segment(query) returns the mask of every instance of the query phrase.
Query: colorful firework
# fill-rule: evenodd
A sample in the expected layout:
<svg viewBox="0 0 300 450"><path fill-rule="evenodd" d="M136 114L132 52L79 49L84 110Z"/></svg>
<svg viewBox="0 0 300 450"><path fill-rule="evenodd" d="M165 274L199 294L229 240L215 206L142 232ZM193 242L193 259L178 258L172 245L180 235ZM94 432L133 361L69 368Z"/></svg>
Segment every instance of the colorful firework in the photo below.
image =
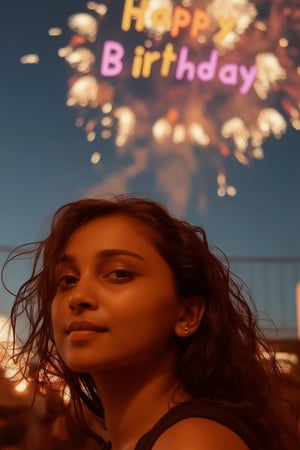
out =
<svg viewBox="0 0 300 450"><path fill-rule="evenodd" d="M59 50L59 55L66 60L72 71L69 81L67 105L77 110L76 125L84 129L88 142L102 142L108 140L114 144L117 155L127 161L130 156L133 162L103 181L93 192L126 191L130 180L147 169L155 173L157 189L167 194L169 206L183 213L191 194L194 179L199 176L206 163L216 168L218 196L235 195L237 188L228 184L224 161L231 157L243 165L264 157L263 145L270 136L281 137L290 125L300 131L300 8L297 0L258 0L251 2L247 0L184 0L180 1L162 0L125 0L121 2L87 2L87 10L70 16L68 23L72 35L68 44ZM100 153L94 151L91 160L94 164L102 161Z"/></svg>

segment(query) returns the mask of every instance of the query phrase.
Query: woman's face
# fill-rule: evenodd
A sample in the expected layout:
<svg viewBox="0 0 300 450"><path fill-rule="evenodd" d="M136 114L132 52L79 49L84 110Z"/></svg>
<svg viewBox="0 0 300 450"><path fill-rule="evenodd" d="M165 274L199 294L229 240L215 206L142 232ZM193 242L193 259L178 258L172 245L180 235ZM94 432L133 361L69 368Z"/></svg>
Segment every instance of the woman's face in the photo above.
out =
<svg viewBox="0 0 300 450"><path fill-rule="evenodd" d="M135 219L122 215L113 215L95 219L77 229L70 237L66 244L62 258L57 268L57 291L52 304L52 320L55 340L59 354L68 366L73 370L93 373L99 371L156 363L160 359L164 359L167 354L174 354L174 328L179 315L180 303L177 295L172 272L165 260L160 256L147 235L147 228Z"/></svg>

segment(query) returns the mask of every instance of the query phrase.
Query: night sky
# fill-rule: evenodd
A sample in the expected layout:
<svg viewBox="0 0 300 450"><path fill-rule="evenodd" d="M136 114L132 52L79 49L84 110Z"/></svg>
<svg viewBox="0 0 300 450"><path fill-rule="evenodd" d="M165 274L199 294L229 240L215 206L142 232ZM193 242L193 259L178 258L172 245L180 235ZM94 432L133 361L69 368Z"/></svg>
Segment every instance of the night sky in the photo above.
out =
<svg viewBox="0 0 300 450"><path fill-rule="evenodd" d="M2 2L0 18L1 24L1 53L0 92L1 104L0 163L0 202L1 208L0 231L0 246L11 246L37 239L42 236L51 215L60 204L89 195L110 171L120 167L122 163L111 146L98 142L88 143L82 130L74 126L75 112L66 106L67 82L71 72L65 61L57 56L57 49L68 44L69 32L66 24L70 14L85 11L85 2L65 0L30 0ZM192 222L202 225L207 231L209 241L223 250L228 256L300 257L300 208L299 204L300 184L300 133L290 128L280 140L271 137L264 146L265 158L261 161L254 161L247 167L240 165L233 158L226 161L227 173L231 183L237 188L237 196L220 198L216 194L215 168L206 166L205 173L199 172L199 178L193 184L193 190L205 189L206 207L201 213L190 200L184 215ZM165 197L154 188L153 174L145 172L130 184L132 192L165 201ZM41 57L38 65L20 65L20 58L27 53L36 53ZM64 33L58 37L48 37L47 30L54 26L63 28ZM102 155L100 165L91 165L90 157L94 151L100 151ZM6 306L0 305L5 312Z"/></svg>

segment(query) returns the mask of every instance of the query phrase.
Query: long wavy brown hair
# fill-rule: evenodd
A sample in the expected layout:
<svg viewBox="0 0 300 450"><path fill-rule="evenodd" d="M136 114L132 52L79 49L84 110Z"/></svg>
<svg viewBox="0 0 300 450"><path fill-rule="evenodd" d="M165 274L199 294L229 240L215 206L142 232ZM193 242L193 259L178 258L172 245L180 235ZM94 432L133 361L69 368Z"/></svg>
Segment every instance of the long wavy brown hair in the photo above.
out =
<svg viewBox="0 0 300 450"><path fill-rule="evenodd" d="M61 254L70 235L79 227L95 218L116 214L126 215L143 223L150 230L149 237L157 250L172 269L179 294L184 299L198 294L205 300L206 312L199 328L192 336L180 342L177 367L178 375L186 390L195 398L209 399L237 411L256 431L264 447L269 450L290 450L297 445L291 428L285 419L286 403L280 396L282 379L273 354L258 325L258 318L253 302L244 296L242 282L231 274L226 257L216 249L210 249L204 229L171 216L164 206L151 200L125 196L117 196L109 200L99 199L84 199L69 203L59 208L53 217L49 234L44 240L18 248L9 256L6 265L15 258L26 255L33 257L32 272L30 277L18 290L11 313L11 323L16 337L19 320L27 319L28 334L21 348L15 350L15 361L22 362L24 372L33 359L41 377L46 378L51 374L57 375L69 386L78 417L86 406L98 416L103 418L104 412L93 381L89 374L73 372L62 361L56 350L51 321L51 305L56 289L55 271Z"/></svg>

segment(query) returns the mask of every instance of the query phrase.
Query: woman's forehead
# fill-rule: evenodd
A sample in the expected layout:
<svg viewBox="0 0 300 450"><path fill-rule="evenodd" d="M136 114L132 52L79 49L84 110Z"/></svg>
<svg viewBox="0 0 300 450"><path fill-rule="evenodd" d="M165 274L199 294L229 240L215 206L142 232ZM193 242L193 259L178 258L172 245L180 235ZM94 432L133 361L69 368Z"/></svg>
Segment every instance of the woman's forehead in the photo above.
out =
<svg viewBox="0 0 300 450"><path fill-rule="evenodd" d="M149 225L144 223L140 220L123 214L115 214L102 217L97 217L76 228L71 234L66 242L65 249L69 248L75 244L79 243L82 241L93 246L100 245L100 247L107 246L108 244L115 245L127 248L142 246L148 246L155 247L154 238L158 234Z"/></svg>

